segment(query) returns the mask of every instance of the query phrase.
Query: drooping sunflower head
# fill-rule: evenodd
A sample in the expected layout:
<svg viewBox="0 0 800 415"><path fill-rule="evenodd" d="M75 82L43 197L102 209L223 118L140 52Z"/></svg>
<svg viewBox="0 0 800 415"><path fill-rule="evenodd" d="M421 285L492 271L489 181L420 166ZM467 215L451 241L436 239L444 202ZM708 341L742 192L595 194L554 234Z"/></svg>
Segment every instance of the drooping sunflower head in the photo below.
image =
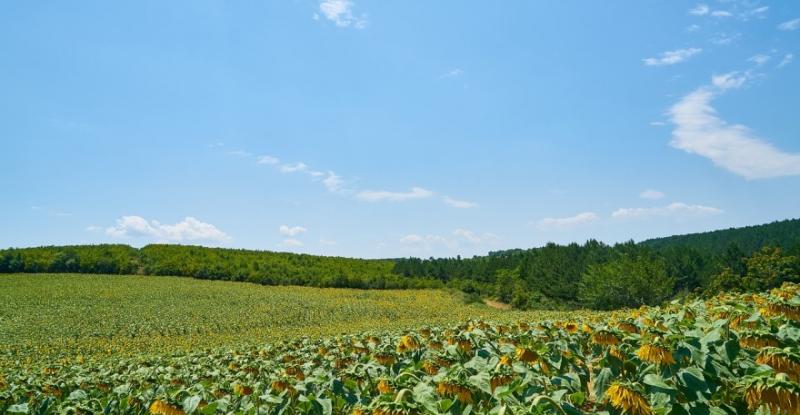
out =
<svg viewBox="0 0 800 415"><path fill-rule="evenodd" d="M760 378L752 381L746 386L744 396L749 409L755 412L760 407L765 407L773 414L795 414L800 413L800 387L796 383L790 382L778 375L776 378Z"/></svg>
<svg viewBox="0 0 800 415"><path fill-rule="evenodd" d="M792 379L797 380L800 376L800 355L787 348L788 349L780 349L773 347L766 347L758 355L756 359L756 363L767 365L771 367L777 372L786 374Z"/></svg>
<svg viewBox="0 0 800 415"><path fill-rule="evenodd" d="M798 306L781 301L775 301L767 304L760 310L763 315L771 317L784 317L794 321L800 321L800 306Z"/></svg>
<svg viewBox="0 0 800 415"><path fill-rule="evenodd" d="M468 404L473 402L471 390L466 385L453 381L442 381L437 386L437 393L443 396L449 396L453 397L463 404Z"/></svg>
<svg viewBox="0 0 800 415"><path fill-rule="evenodd" d="M640 332L639 328L634 324L628 321L622 321L617 324L617 327L621 330L629 333L633 333L636 334Z"/></svg>
<svg viewBox="0 0 800 415"><path fill-rule="evenodd" d="M517 347L515 353L517 360L527 363L534 363L539 359L539 355L535 351L522 347Z"/></svg>
<svg viewBox="0 0 800 415"><path fill-rule="evenodd" d="M378 383L376 389L382 394L387 394L392 392L393 390L388 380L384 379L381 379Z"/></svg>
<svg viewBox="0 0 800 415"><path fill-rule="evenodd" d="M644 344L637 350L636 355L643 361L644 361L661 365L670 365L676 363L674 359L671 351L667 348L654 344Z"/></svg>
<svg viewBox="0 0 800 415"><path fill-rule="evenodd" d="M606 346L612 346L616 345L620 343L620 339L614 334L606 330L600 330L592 334L591 341L596 344Z"/></svg>
<svg viewBox="0 0 800 415"><path fill-rule="evenodd" d="M781 344L777 337L769 333L750 332L742 335L739 339L740 346L748 348L759 349L766 347L777 347Z"/></svg>
<svg viewBox="0 0 800 415"><path fill-rule="evenodd" d="M652 415L653 412L648 402L644 396L630 385L618 383L614 383L605 391L605 399L615 408L627 414L636 415Z"/></svg>

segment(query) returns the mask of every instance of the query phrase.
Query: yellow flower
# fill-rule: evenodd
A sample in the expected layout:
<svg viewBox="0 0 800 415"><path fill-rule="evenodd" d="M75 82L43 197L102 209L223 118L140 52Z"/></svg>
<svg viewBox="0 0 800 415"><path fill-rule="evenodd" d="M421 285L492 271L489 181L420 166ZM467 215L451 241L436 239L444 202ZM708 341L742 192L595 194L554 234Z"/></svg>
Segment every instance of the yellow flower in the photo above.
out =
<svg viewBox="0 0 800 415"><path fill-rule="evenodd" d="M253 393L253 389L249 387L240 384L236 384L235 386L234 384L234 393L241 395L249 395Z"/></svg>
<svg viewBox="0 0 800 415"><path fill-rule="evenodd" d="M539 359L539 355L534 351L519 347L516 350L516 358L521 361L527 363L534 363Z"/></svg>
<svg viewBox="0 0 800 415"><path fill-rule="evenodd" d="M499 365L510 366L512 365L512 361L511 357L504 355L505 356L501 356L499 360Z"/></svg>
<svg viewBox="0 0 800 415"><path fill-rule="evenodd" d="M654 414L647 401L640 393L628 387L615 382L607 390L605 394L606 398L614 408L623 411L627 414L636 415L649 415Z"/></svg>
<svg viewBox="0 0 800 415"><path fill-rule="evenodd" d="M494 392L497 387L503 386L511 382L514 378L510 375L495 375L490 380L491 391Z"/></svg>
<svg viewBox="0 0 800 415"><path fill-rule="evenodd" d="M578 325L574 323L567 323L564 328L565 328L566 331L570 333L576 333L578 330Z"/></svg>
<svg viewBox="0 0 800 415"><path fill-rule="evenodd" d="M388 381L384 379L381 379L377 386L377 390L382 394L392 393L392 389Z"/></svg>
<svg viewBox="0 0 800 415"><path fill-rule="evenodd" d="M611 347L609 350L609 354L622 361L626 361L626 355L617 347Z"/></svg>
<svg viewBox="0 0 800 415"><path fill-rule="evenodd" d="M636 353L639 358L644 361L661 365L667 365L676 363L670 350L657 345L649 344L643 344Z"/></svg>
<svg viewBox="0 0 800 415"><path fill-rule="evenodd" d="M797 380L800 375L800 363L797 362L796 357L789 353L777 348L766 348L757 356L756 361L758 363L770 366L777 372L788 374L792 379Z"/></svg>
<svg viewBox="0 0 800 415"><path fill-rule="evenodd" d="M150 414L157 415L185 415L184 411L176 407L166 403L160 400L155 400L151 405L149 409Z"/></svg>
<svg viewBox="0 0 800 415"><path fill-rule="evenodd" d="M425 361L422 366L426 373L430 375L436 375L440 369L438 365L431 361Z"/></svg>
<svg viewBox="0 0 800 415"><path fill-rule="evenodd" d="M630 333L639 333L639 328L633 324L629 322L621 322L616 326L621 330Z"/></svg>
<svg viewBox="0 0 800 415"><path fill-rule="evenodd" d="M752 334L743 335L739 340L740 346L749 348L760 349L767 347L778 347L780 344L777 338L769 334L765 334L751 333Z"/></svg>
<svg viewBox="0 0 800 415"><path fill-rule="evenodd" d="M612 333L604 330L602 330L593 334L591 337L592 342L599 345L610 346L617 345L620 341L618 337Z"/></svg>
<svg viewBox="0 0 800 415"><path fill-rule="evenodd" d="M472 395L470 390L466 387L455 383L446 382L442 382L437 385L437 392L441 395L448 396L452 396L462 403L466 404L468 403L472 403Z"/></svg>
<svg viewBox="0 0 800 415"><path fill-rule="evenodd" d="M800 307L798 307L786 304L774 303L770 303L765 307L761 309L761 314L768 316L784 316L792 320L796 321L800 321Z"/></svg>
<svg viewBox="0 0 800 415"><path fill-rule="evenodd" d="M786 414L795 415L800 413L800 388L795 384L789 382L777 381L771 382L758 382L751 385L745 392L745 399L749 408L754 411L763 405L767 407L772 414Z"/></svg>

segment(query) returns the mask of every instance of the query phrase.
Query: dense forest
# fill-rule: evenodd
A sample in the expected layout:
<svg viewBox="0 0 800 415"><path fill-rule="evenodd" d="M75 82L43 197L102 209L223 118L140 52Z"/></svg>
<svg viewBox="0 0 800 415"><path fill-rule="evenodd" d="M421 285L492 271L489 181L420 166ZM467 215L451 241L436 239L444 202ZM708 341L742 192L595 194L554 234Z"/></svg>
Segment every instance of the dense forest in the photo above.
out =
<svg viewBox="0 0 800 415"><path fill-rule="evenodd" d="M485 256L422 259L416 258L373 260L177 245L148 245L139 249L124 245L93 245L13 249L0 250L0 273L70 272L75 273L166 275L242 281L273 285L302 285L323 287L372 288L418 288L451 287L467 293L469 298L476 299L491 297L520 308L562 308L585 307L607 309L657 303L676 296L697 295L722 290L766 289L780 285L784 281L800 281L800 218L763 225L648 240L640 243L629 242L609 245L594 240L566 245L548 244L543 247L492 252Z"/></svg>

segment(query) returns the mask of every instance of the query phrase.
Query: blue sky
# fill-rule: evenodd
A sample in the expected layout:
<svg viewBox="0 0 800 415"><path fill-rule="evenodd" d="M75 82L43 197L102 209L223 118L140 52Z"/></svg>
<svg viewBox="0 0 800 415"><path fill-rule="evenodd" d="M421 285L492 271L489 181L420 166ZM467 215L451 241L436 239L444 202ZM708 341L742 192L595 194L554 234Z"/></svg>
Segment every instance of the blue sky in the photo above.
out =
<svg viewBox="0 0 800 415"><path fill-rule="evenodd" d="M529 2L308 0L223 2L194 0L169 2L5 2L0 5L0 220L0 247L112 242L136 245L163 242L369 257L473 255L499 249L595 239L611 242L753 224L800 216L800 61L800 3L747 1Z"/></svg>

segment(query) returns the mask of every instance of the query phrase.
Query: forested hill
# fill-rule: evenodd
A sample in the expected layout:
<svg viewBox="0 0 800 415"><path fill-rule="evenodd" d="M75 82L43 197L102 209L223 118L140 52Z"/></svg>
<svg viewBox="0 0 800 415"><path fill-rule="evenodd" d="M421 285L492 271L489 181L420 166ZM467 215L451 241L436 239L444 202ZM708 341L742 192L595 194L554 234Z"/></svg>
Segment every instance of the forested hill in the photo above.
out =
<svg viewBox="0 0 800 415"><path fill-rule="evenodd" d="M706 232L671 236L651 239L640 242L641 245L658 250L679 246L690 248L709 254L719 254L733 244L737 245L740 249L746 253L754 252L764 246L781 246L787 248L800 245L800 219L788 219L767 224L725 229Z"/></svg>
<svg viewBox="0 0 800 415"><path fill-rule="evenodd" d="M539 248L500 251L470 258L409 258L372 260L262 251L175 245L149 245L139 249L124 245L92 245L12 249L0 250L0 273L26 272L165 275L254 282L259 284L359 288L416 288L449 287L461 290L473 298L492 297L520 308L538 307L547 308L580 307L604 308L633 307L643 304L654 304L681 294L743 289L757 291L774 287L785 281L800 281L800 220L794 219L756 226L612 245L592 240L579 244L559 245L551 243Z"/></svg>

